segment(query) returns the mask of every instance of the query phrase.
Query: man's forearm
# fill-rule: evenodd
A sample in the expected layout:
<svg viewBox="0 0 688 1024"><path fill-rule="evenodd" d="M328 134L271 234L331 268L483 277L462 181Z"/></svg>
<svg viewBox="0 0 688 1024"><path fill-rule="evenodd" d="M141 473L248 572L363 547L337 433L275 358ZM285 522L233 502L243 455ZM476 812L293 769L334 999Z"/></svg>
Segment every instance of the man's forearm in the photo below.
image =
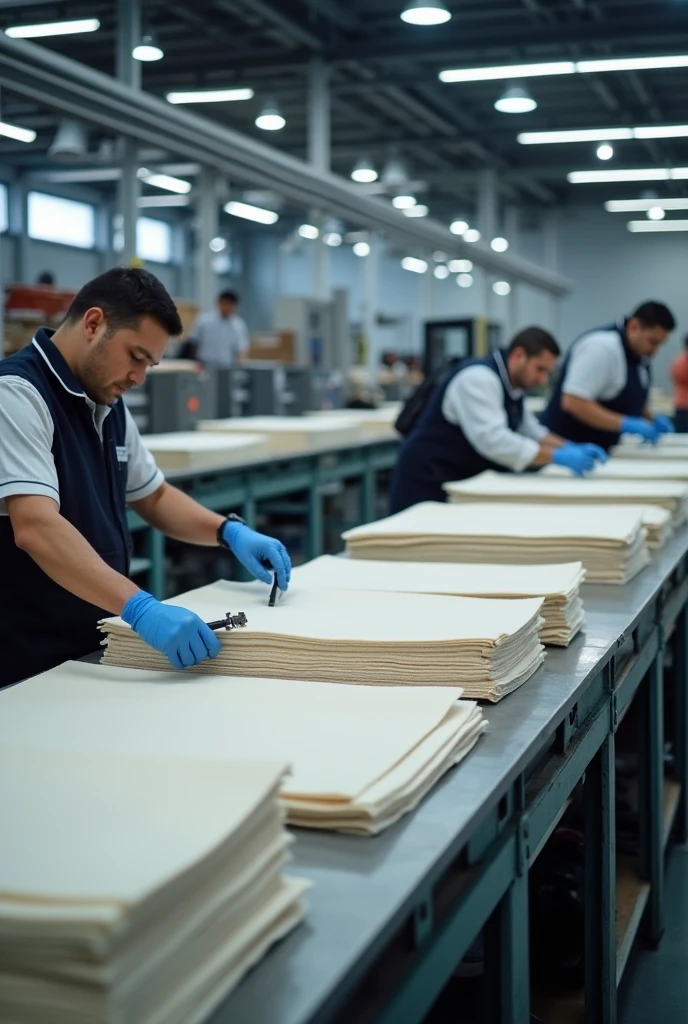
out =
<svg viewBox="0 0 688 1024"><path fill-rule="evenodd" d="M546 443L546 438L540 445L537 453L529 465L536 467L539 467L552 464L554 451L561 445L552 446Z"/></svg>
<svg viewBox="0 0 688 1024"><path fill-rule="evenodd" d="M612 412L606 409L598 402L569 395L563 395L561 401L563 410L586 425L597 429L616 433L620 431L623 418L620 414Z"/></svg>
<svg viewBox="0 0 688 1024"><path fill-rule="evenodd" d="M567 443L565 439L553 433L549 432L540 440L540 445L546 448L556 449L562 447Z"/></svg>
<svg viewBox="0 0 688 1024"><path fill-rule="evenodd" d="M206 546L217 546L217 529L225 517L206 508L170 484L164 483L158 490L143 500L132 503L132 507L145 521L171 538L188 543Z"/></svg>

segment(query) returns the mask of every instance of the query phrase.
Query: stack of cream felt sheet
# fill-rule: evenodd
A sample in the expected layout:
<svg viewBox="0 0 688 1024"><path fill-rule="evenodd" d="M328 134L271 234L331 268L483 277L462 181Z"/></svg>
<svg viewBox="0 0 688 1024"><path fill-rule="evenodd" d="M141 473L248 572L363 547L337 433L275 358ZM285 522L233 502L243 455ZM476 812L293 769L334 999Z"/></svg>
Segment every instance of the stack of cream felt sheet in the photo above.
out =
<svg viewBox="0 0 688 1024"><path fill-rule="evenodd" d="M629 435L622 435L617 446L613 448L610 454L626 457L638 457L642 459L649 459L657 457L667 457L688 458L688 434L682 433L660 435L657 444L650 444L637 437Z"/></svg>
<svg viewBox="0 0 688 1024"><path fill-rule="evenodd" d="M354 443L361 439L361 428L359 423L344 416L334 416L330 418L306 417L255 416L251 417L201 421L198 425L199 431L223 434L262 434L266 436L268 447L271 452L298 451Z"/></svg>
<svg viewBox="0 0 688 1024"><path fill-rule="evenodd" d="M346 409L326 411L317 411L308 413L308 417L314 417L326 421L330 421L334 418L345 418L358 425L363 435L385 438L399 437L394 426L400 411L401 403L392 403L381 408L369 409Z"/></svg>
<svg viewBox="0 0 688 1024"><path fill-rule="evenodd" d="M292 579L294 587L316 587L342 590L438 594L482 598L520 599L539 596L545 597L541 612L544 622L539 635L544 644L566 646L581 628L584 621L583 604L580 597L580 587L586 575L581 562L538 566L518 565L490 565L373 561L327 556L322 556L293 570Z"/></svg>
<svg viewBox="0 0 688 1024"><path fill-rule="evenodd" d="M570 475L546 476L539 474L506 474L487 471L470 479L446 484L444 488L452 504L496 502L501 503L552 504L565 507L584 505L600 507L621 504L630 507L641 516L648 535L648 544L653 548L664 546L674 529L684 521L688 499L688 489L675 481L662 484L646 481L606 481L586 479L573 479Z"/></svg>
<svg viewBox="0 0 688 1024"><path fill-rule="evenodd" d="M526 681L543 662L543 648L539 641L541 597L516 601L389 593L382 599L378 593L291 588L273 608L268 607L268 588L261 584L237 584L222 581L178 596L167 603L192 609L206 621L217 620L227 612L244 612L248 618L247 627L217 632L223 648L216 659L199 664L195 670L212 673L375 685L462 686L467 697L496 701ZM127 667L167 669L168 661L142 641L119 617L100 623L108 639L103 663Z"/></svg>
<svg viewBox="0 0 688 1024"><path fill-rule="evenodd" d="M652 504L670 510L675 527L682 524L688 515L688 480L661 478L662 465L657 466L658 472L655 476L642 475L642 464L624 460L610 460L607 464L598 466L594 471L583 479L573 478L568 470L555 466L549 466L534 476L541 481L556 481L557 486L565 488L566 496L570 494L573 500L584 500L574 495L584 495L586 499L607 504L618 503ZM638 465L639 471L633 470Z"/></svg>
<svg viewBox="0 0 688 1024"><path fill-rule="evenodd" d="M644 459L636 458L630 459L613 457L605 464L598 464L595 469L586 479L610 481L622 480L659 482L674 481L688 483L688 453L684 451L684 457L667 459L662 457L656 459L646 454ZM552 471L555 467L549 467L544 471L549 475L553 475ZM682 450L674 448L674 452Z"/></svg>
<svg viewBox="0 0 688 1024"><path fill-rule="evenodd" d="M444 773L465 757L488 725L476 703L461 699L462 689L449 687L367 687L255 678L234 678L120 669L69 662L0 696L0 743L6 738L44 744L58 741L67 750L113 751L119 755L149 754L175 760L200 757L210 760L271 758L292 765L281 786L280 799L290 823L312 827L376 834L413 808Z"/></svg>
<svg viewBox="0 0 688 1024"><path fill-rule="evenodd" d="M143 435L142 440L145 446L154 456L159 467L164 470L169 470L240 464L249 461L256 456L264 454L268 451L268 438L263 434L248 434L232 435L203 433L195 431L181 432Z"/></svg>
<svg viewBox="0 0 688 1024"><path fill-rule="evenodd" d="M637 509L620 506L578 506L526 505L522 503L470 503L458 505L429 502L417 505L390 517L349 531L343 535L351 557L377 560L533 564L582 561L588 582L624 584L649 563L649 554L641 514Z"/></svg>
<svg viewBox="0 0 688 1024"><path fill-rule="evenodd" d="M300 898L307 884L283 875L289 843L277 794L287 765L271 762L196 759L101 750L73 750L36 743L29 731L26 744L4 738L0 748L0 819L2 823L2 855L0 859L0 1021L16 1024L191 1024L202 1021L274 941L290 930L304 914Z"/></svg>

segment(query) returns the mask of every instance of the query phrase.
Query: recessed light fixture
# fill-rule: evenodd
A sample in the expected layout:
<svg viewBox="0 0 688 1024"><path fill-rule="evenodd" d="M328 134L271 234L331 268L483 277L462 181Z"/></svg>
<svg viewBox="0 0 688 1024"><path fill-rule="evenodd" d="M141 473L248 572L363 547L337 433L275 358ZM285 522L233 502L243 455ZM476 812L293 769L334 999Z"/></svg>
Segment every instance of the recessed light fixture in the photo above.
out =
<svg viewBox="0 0 688 1024"><path fill-rule="evenodd" d="M164 58L164 52L154 39L152 35L148 34L142 37L140 44L133 48L132 54L133 58L142 62L154 62Z"/></svg>
<svg viewBox="0 0 688 1024"><path fill-rule="evenodd" d="M272 225L278 221L279 216L276 212L238 201L231 201L224 205L224 211L231 215L266 225Z"/></svg>
<svg viewBox="0 0 688 1024"><path fill-rule="evenodd" d="M255 95L252 88L235 88L182 91L173 91L166 94L167 101L173 104L218 103L250 100Z"/></svg>
<svg viewBox="0 0 688 1024"><path fill-rule="evenodd" d="M614 153L614 149L609 143L605 142L598 146L596 153L599 160L606 161L612 159Z"/></svg>
<svg viewBox="0 0 688 1024"><path fill-rule="evenodd" d="M309 224L301 224L298 229L298 233L302 238L310 240L317 240L319 236L319 230L317 226Z"/></svg>
<svg viewBox="0 0 688 1024"><path fill-rule="evenodd" d="M451 14L441 0L411 0L400 14L401 19L409 24L420 26L431 26L445 23L451 19Z"/></svg>
<svg viewBox="0 0 688 1024"><path fill-rule="evenodd" d="M444 265L439 265L435 267L434 272L434 277L440 280L446 280L450 275L450 271L448 267Z"/></svg>
<svg viewBox="0 0 688 1024"><path fill-rule="evenodd" d="M428 265L426 261L415 257L405 257L401 262L402 269L419 274L423 274L428 270Z"/></svg>
<svg viewBox="0 0 688 1024"><path fill-rule="evenodd" d="M507 239L502 237L497 237L493 238L490 244L493 251L500 253L507 251L509 247L509 243Z"/></svg>
<svg viewBox="0 0 688 1024"><path fill-rule="evenodd" d="M509 114L523 114L533 112L537 107L537 103L525 87L517 85L513 85L508 87L494 105L496 110L502 113Z"/></svg>
<svg viewBox="0 0 688 1024"><path fill-rule="evenodd" d="M56 22L17 26L5 29L5 34L12 38L37 38L73 34L96 32L100 26L99 20L95 18L88 19L75 19Z"/></svg>
<svg viewBox="0 0 688 1024"><path fill-rule="evenodd" d="M457 280L457 285L462 288L466 289L472 287L474 280L473 276L469 273L463 273L458 275Z"/></svg>

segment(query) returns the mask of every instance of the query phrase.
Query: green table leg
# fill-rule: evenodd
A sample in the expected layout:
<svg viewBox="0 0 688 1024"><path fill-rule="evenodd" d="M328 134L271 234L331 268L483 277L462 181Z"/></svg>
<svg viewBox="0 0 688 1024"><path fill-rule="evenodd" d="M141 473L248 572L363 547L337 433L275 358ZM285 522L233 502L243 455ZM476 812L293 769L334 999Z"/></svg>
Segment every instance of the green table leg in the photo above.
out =
<svg viewBox="0 0 688 1024"><path fill-rule="evenodd" d="M528 875L526 867L511 885L502 902L501 909L502 963L502 1003L501 1024L529 1024L530 1014L529 934Z"/></svg>
<svg viewBox="0 0 688 1024"><path fill-rule="evenodd" d="M317 483L313 482L309 488L308 497L308 526L307 549L308 559L310 560L322 554L324 550L322 497L319 492Z"/></svg>
<svg viewBox="0 0 688 1024"><path fill-rule="evenodd" d="M646 924L646 939L651 946L657 946L664 931L663 894L664 882L663 813L664 749L662 652L660 647L660 652L650 668L641 690L640 759L639 769L640 811L641 874L650 884Z"/></svg>
<svg viewBox="0 0 688 1024"><path fill-rule="evenodd" d="M370 523L375 517L376 476L373 467L368 463L365 467L361 480L360 511L360 523L365 524Z"/></svg>
<svg viewBox="0 0 688 1024"><path fill-rule="evenodd" d="M615 736L610 732L586 772L584 788L585 823L585 990L586 1024L615 1024L617 1017L616 960L615 918L616 914L615 825Z"/></svg>
<svg viewBox="0 0 688 1024"><path fill-rule="evenodd" d="M677 812L676 833L678 841L684 843L688 841L688 613L685 606L676 622L673 639L674 651L675 718L674 749L676 778L682 788Z"/></svg>

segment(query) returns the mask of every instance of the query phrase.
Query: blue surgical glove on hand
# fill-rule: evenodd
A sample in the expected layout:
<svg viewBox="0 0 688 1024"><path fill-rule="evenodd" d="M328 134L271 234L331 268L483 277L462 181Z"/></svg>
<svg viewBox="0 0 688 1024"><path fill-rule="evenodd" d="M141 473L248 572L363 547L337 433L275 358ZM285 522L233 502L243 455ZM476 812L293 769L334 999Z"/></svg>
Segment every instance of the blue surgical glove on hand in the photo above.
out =
<svg viewBox="0 0 688 1024"><path fill-rule="evenodd" d="M240 523L227 521L223 530L223 537L233 553L240 562L254 577L268 584L272 583L271 572L260 563L267 562L277 574L278 587L282 591L287 591L291 573L291 563L287 550L280 541L261 534Z"/></svg>
<svg viewBox="0 0 688 1024"><path fill-rule="evenodd" d="M585 443L579 444L572 442L565 442L567 443L561 447L566 448L570 447L577 448L581 448L589 454L595 461L603 464L607 462L609 457L607 453L604 449L597 445L592 443Z"/></svg>
<svg viewBox="0 0 688 1024"><path fill-rule="evenodd" d="M573 443L568 444L554 451L552 457L553 464L565 467L572 471L576 476L582 476L590 472L595 468L596 460L592 453L585 450L587 446Z"/></svg>
<svg viewBox="0 0 688 1024"><path fill-rule="evenodd" d="M621 425L621 433L635 435L652 444L656 444L658 440L660 432L655 424L641 417L623 417Z"/></svg>
<svg viewBox="0 0 688 1024"><path fill-rule="evenodd" d="M221 643L216 635L199 616L187 609L163 604L147 592L139 591L126 602L120 617L149 645L166 656L175 669L188 668L209 658L215 658L221 650Z"/></svg>
<svg viewBox="0 0 688 1024"><path fill-rule="evenodd" d="M659 414L659 415L654 416L653 421L654 426L660 435L664 434L675 433L675 428L673 423L667 416Z"/></svg>

